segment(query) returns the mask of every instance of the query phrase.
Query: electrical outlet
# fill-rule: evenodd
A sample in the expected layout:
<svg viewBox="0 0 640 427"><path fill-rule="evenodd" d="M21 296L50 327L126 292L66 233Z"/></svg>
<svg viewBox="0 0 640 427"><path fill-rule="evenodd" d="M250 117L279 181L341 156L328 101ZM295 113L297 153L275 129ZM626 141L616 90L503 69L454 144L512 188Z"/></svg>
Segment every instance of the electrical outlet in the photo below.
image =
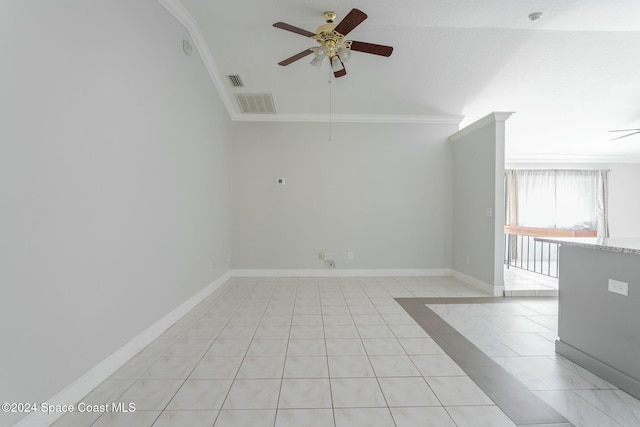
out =
<svg viewBox="0 0 640 427"><path fill-rule="evenodd" d="M466 260L465 261L468 266L470 263L470 257L468 256L466 256Z"/></svg>
<svg viewBox="0 0 640 427"><path fill-rule="evenodd" d="M349 251L347 254L348 260L352 260L354 259L354 255L352 251Z"/></svg>
<svg viewBox="0 0 640 427"><path fill-rule="evenodd" d="M216 259L212 259L210 262L209 269L210 267L210 271L214 271L216 265L215 260Z"/></svg>
<svg viewBox="0 0 640 427"><path fill-rule="evenodd" d="M326 261L330 261L332 258L330 253L326 252L324 254L324 260Z"/></svg>
<svg viewBox="0 0 640 427"><path fill-rule="evenodd" d="M608 283L608 291L619 294L624 296L628 296L628 283L615 280L609 278Z"/></svg>
<svg viewBox="0 0 640 427"><path fill-rule="evenodd" d="M318 259L321 260L325 260L325 253L323 252L318 252Z"/></svg>

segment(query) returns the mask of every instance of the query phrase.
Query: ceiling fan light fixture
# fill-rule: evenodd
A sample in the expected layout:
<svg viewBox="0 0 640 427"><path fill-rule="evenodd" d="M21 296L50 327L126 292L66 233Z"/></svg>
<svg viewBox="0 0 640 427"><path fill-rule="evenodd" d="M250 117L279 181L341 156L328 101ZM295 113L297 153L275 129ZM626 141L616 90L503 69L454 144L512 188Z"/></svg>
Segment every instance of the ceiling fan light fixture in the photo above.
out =
<svg viewBox="0 0 640 427"><path fill-rule="evenodd" d="M320 69L324 58L324 54L321 56L315 56L310 63L310 65L311 65L319 69Z"/></svg>
<svg viewBox="0 0 640 427"><path fill-rule="evenodd" d="M337 50L337 54L340 59L343 63L348 61L351 56L351 50L341 46Z"/></svg>
<svg viewBox="0 0 640 427"><path fill-rule="evenodd" d="M311 48L316 58L317 57L323 58L325 55L325 50L324 48L320 46L316 46Z"/></svg>

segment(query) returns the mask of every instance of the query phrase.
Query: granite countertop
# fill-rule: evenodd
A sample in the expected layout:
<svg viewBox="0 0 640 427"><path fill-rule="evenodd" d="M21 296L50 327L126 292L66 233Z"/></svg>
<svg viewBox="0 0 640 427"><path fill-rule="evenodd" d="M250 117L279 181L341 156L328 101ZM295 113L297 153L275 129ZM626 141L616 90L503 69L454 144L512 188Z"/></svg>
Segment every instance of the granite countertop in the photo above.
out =
<svg viewBox="0 0 640 427"><path fill-rule="evenodd" d="M615 252L640 255L640 238L565 238L543 237L538 237L534 240L545 242L558 243L562 245Z"/></svg>

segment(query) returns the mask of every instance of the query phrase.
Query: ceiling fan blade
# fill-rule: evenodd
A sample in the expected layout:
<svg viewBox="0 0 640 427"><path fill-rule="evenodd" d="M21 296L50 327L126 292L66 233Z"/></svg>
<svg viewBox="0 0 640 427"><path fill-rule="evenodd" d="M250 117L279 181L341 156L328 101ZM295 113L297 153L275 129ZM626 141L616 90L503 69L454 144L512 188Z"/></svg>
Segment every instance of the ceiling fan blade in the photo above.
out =
<svg viewBox="0 0 640 427"><path fill-rule="evenodd" d="M637 130L629 130L632 131L632 132L622 136L615 138L611 139L612 141L617 140L628 137L633 135L640 134L640 129L635 129Z"/></svg>
<svg viewBox="0 0 640 427"><path fill-rule="evenodd" d="M277 22L273 24L274 27L288 31L305 36L306 37L311 37L317 35L314 33L295 26L281 22Z"/></svg>
<svg viewBox="0 0 640 427"><path fill-rule="evenodd" d="M367 15L359 9L353 8L333 30L339 33L339 34L346 35L354 29L365 20L367 19Z"/></svg>
<svg viewBox="0 0 640 427"><path fill-rule="evenodd" d="M393 47L389 46L368 43L364 42L356 41L352 41L351 48L352 51L358 51L366 53L389 57L393 51Z"/></svg>
<svg viewBox="0 0 640 427"><path fill-rule="evenodd" d="M303 51L284 60L278 63L278 65L285 66L290 64L313 53L312 49L307 49Z"/></svg>
<svg viewBox="0 0 640 427"><path fill-rule="evenodd" d="M334 71L334 77L337 78L344 76L347 74L346 69L347 68L343 68L337 71Z"/></svg>
<svg viewBox="0 0 640 427"><path fill-rule="evenodd" d="M636 128L638 129L623 129L609 130L609 132L631 132L640 131L640 128Z"/></svg>

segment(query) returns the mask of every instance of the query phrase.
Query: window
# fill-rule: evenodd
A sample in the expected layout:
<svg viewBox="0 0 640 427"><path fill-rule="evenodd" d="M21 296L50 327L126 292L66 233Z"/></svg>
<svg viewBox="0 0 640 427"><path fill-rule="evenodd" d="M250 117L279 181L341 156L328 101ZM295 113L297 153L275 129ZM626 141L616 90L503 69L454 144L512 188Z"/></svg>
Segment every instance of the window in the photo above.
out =
<svg viewBox="0 0 640 427"><path fill-rule="evenodd" d="M606 176L609 171L589 170L507 170L505 183L506 197L507 224L525 227L571 229L583 229L598 230L601 211L606 212L602 207L606 206Z"/></svg>

